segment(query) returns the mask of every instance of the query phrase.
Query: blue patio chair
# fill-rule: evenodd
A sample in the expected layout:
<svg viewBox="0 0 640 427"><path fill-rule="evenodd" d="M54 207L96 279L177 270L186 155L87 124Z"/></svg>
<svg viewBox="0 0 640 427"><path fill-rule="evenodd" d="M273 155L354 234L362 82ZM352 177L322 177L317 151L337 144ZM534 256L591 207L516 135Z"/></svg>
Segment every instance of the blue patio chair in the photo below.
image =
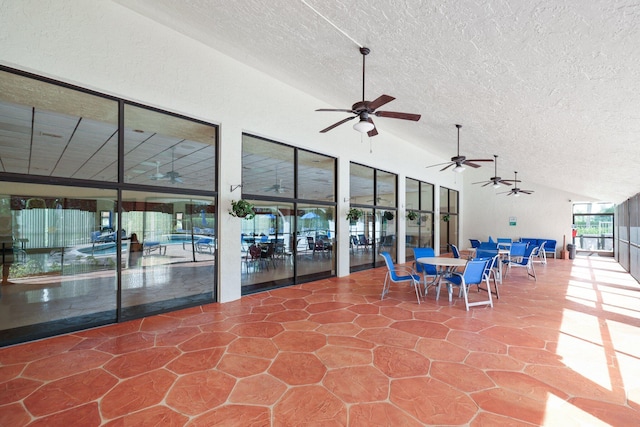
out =
<svg viewBox="0 0 640 427"><path fill-rule="evenodd" d="M535 254L538 250L538 246L530 245L526 248L522 257L514 259L509 262L509 268L513 267L517 267L526 268L528 277L533 277L537 282L537 279L533 263Z"/></svg>
<svg viewBox="0 0 640 427"><path fill-rule="evenodd" d="M477 239L469 239L470 243L472 248L478 248L480 245L480 241Z"/></svg>
<svg viewBox="0 0 640 427"><path fill-rule="evenodd" d="M506 276L512 265L519 263L525 255L528 245L527 243L516 242L511 244L509 251L508 257L502 261L507 268L505 272L505 276Z"/></svg>
<svg viewBox="0 0 640 427"><path fill-rule="evenodd" d="M487 284L487 290L490 291L490 284L493 280L494 289L494 293L499 300L498 281L495 274L497 274L496 270L499 265L499 255L495 254L494 256L490 257L478 257L473 260L478 260L487 261L485 269L483 273L484 280ZM478 291L485 290L478 285Z"/></svg>
<svg viewBox="0 0 640 427"><path fill-rule="evenodd" d="M453 253L454 258L460 258L460 253L456 245L452 244L450 244L451 249Z"/></svg>
<svg viewBox="0 0 640 427"><path fill-rule="evenodd" d="M488 261L484 260L474 260L467 262L464 272L461 273L455 272L443 279L447 282L447 287L449 295L449 301L452 301L452 286L459 286L461 293L464 295L465 307L468 312L470 306L489 305L493 308L492 293L488 291L488 299L470 303L468 299L468 290L471 285L479 286L485 279L485 271Z"/></svg>
<svg viewBox="0 0 640 427"><path fill-rule="evenodd" d="M538 247L531 254L532 259L533 257L533 262L538 262L544 264L548 263L547 262L546 257L546 252L544 248L546 241L542 241Z"/></svg>
<svg viewBox="0 0 640 427"><path fill-rule="evenodd" d="M387 252L380 252L380 256L384 258L387 269L388 270L385 276L385 280L383 286L383 290L381 296L381 301L389 291L391 282L396 283L403 283L407 282L411 283L415 290L418 303L419 305L421 302L421 294L419 289L420 281L420 276L412 269L407 267L394 265L391 255Z"/></svg>
<svg viewBox="0 0 640 427"><path fill-rule="evenodd" d="M475 256L479 258L485 258L492 257L498 254L498 248L496 243L485 242L481 242L479 246L476 250Z"/></svg>
<svg viewBox="0 0 640 427"><path fill-rule="evenodd" d="M499 249L509 249L510 246L512 242L512 239L510 238L497 238L497 245Z"/></svg>
<svg viewBox="0 0 640 427"><path fill-rule="evenodd" d="M439 274L436 266L417 262L418 258L430 257L434 257L435 255L433 248L427 247L422 248L413 248L414 256L415 260L413 265L417 274L422 274L423 279L424 295L426 296L429 287L438 284L438 278Z"/></svg>

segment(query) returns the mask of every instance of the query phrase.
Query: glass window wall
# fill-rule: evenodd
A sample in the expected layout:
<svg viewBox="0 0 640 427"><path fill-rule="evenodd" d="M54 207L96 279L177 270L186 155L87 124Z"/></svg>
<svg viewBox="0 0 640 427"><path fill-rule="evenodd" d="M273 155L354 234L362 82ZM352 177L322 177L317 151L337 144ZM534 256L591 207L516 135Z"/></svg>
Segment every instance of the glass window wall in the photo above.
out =
<svg viewBox="0 0 640 427"><path fill-rule="evenodd" d="M406 210L407 214L405 256L407 260L414 260L413 248L418 247L433 247L433 185L413 179L407 177L406 182Z"/></svg>
<svg viewBox="0 0 640 427"><path fill-rule="evenodd" d="M335 214L335 191L336 159L249 135L243 135L243 166L242 189L243 197L254 205L255 218L242 220L242 293L248 293L332 276L336 274L335 244L336 239Z"/></svg>
<svg viewBox="0 0 640 427"><path fill-rule="evenodd" d="M216 255L216 127L38 77L0 67L0 158L12 160L0 162L0 241L2 245L3 280L0 315L3 319L0 346L208 302L215 301Z"/></svg>
<svg viewBox="0 0 640 427"><path fill-rule="evenodd" d="M397 232L397 175L358 164L350 163L350 182L351 208L361 212L359 218L350 222L350 266L351 272L383 265L385 261L378 255L382 251L389 252L393 260L396 261L398 247L396 238Z"/></svg>

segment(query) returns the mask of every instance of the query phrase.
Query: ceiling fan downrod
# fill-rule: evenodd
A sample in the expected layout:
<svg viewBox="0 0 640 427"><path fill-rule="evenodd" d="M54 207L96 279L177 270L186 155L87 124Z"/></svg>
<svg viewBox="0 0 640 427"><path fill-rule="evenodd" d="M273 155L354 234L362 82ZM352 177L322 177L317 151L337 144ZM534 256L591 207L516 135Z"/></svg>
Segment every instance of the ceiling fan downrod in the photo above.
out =
<svg viewBox="0 0 640 427"><path fill-rule="evenodd" d="M364 105L365 99L365 61L366 55L370 54L370 49L366 47L360 47L360 53L361 53L363 57L362 74L362 101Z"/></svg>

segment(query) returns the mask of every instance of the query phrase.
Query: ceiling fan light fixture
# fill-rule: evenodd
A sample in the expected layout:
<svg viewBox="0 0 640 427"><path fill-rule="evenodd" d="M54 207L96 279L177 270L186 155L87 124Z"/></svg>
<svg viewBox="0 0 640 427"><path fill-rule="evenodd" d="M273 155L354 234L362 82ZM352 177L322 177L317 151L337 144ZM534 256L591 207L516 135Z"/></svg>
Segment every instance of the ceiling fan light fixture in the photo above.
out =
<svg viewBox="0 0 640 427"><path fill-rule="evenodd" d="M354 124L353 128L357 131L361 132L362 133L366 133L374 129L374 125L370 122L365 119L361 119L356 123Z"/></svg>
<svg viewBox="0 0 640 427"><path fill-rule="evenodd" d="M492 188L496 188L494 189L500 188L500 184L497 182L495 182L492 186L494 187Z"/></svg>
<svg viewBox="0 0 640 427"><path fill-rule="evenodd" d="M457 164L453 171L459 173L463 172L465 169L465 167L461 164Z"/></svg>

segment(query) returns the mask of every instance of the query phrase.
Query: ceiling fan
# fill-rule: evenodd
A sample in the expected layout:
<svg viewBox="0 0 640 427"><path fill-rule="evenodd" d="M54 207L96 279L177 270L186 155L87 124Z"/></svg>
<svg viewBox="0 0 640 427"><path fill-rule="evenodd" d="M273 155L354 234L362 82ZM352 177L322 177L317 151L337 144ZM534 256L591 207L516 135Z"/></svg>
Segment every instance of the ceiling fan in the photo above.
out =
<svg viewBox="0 0 640 427"><path fill-rule="evenodd" d="M156 173L150 176L150 179L155 180L168 180L172 184L184 183L180 174L174 170L175 154L175 148L173 148L172 152L171 171L164 174L160 173L159 168L159 161L156 161Z"/></svg>
<svg viewBox="0 0 640 427"><path fill-rule="evenodd" d="M443 171L454 165L455 165L453 172L461 172L465 169L465 165L471 167L476 168L481 167L473 162L493 162L493 159L466 159L466 157L460 155L460 129L462 125L456 123L457 130L458 128L457 156L452 157L450 162L443 163L427 166L427 168L436 166L447 165L440 170Z"/></svg>
<svg viewBox="0 0 640 427"><path fill-rule="evenodd" d="M491 184L495 188L499 188L500 184L511 185L511 183L519 182L521 181L509 180L504 180L500 178L502 177L497 176L497 161L498 155L494 155L494 176L487 181L476 182L472 184L479 184L484 183L483 187Z"/></svg>
<svg viewBox="0 0 640 427"><path fill-rule="evenodd" d="M522 194L526 194L528 195L534 192L533 190L523 190L517 187L514 187L507 192L499 193L502 194L513 195L517 197L522 193ZM517 179L517 172L514 172L515 176L514 180L511 182L522 182L518 180Z"/></svg>
<svg viewBox="0 0 640 427"><path fill-rule="evenodd" d="M164 174L160 173L159 168L159 166L160 162L158 161L155 162L156 166L156 173L149 176L150 179L153 180L159 180L163 178L164 176Z"/></svg>
<svg viewBox="0 0 640 427"><path fill-rule="evenodd" d="M359 118L359 121L354 125L354 129L362 133L367 133L370 138L378 134L377 130L371 116L384 117L415 121L417 121L421 118L421 114L415 114L387 111L376 111L376 109L390 102L396 98L384 94L372 101L365 100L365 57L370 53L370 49L365 47L360 47L359 49L363 59L362 74L362 100L357 102L352 105L351 109L318 109L315 111L323 111L352 113L353 115L335 123L328 127L320 131L321 134L329 131L342 124L355 118Z"/></svg>
<svg viewBox="0 0 640 427"><path fill-rule="evenodd" d="M265 187L262 188L262 191L267 192L273 192L281 194L283 193L287 193L291 190L290 189L282 185L283 178L278 180L278 173L276 168L275 181L273 185Z"/></svg>

